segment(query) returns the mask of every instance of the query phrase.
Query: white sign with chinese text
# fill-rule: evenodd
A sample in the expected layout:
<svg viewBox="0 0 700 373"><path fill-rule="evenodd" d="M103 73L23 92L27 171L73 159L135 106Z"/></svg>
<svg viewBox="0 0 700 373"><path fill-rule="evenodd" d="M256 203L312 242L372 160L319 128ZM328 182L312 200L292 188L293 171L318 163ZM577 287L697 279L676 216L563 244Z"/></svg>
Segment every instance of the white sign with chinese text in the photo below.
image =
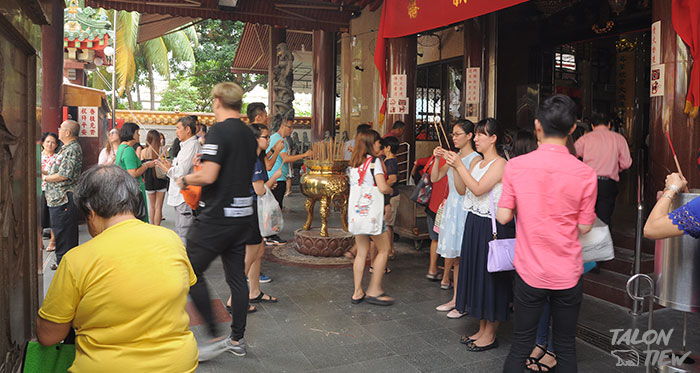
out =
<svg viewBox="0 0 700 373"><path fill-rule="evenodd" d="M388 114L408 114L408 102L409 102L407 97L390 97L388 100Z"/></svg>
<svg viewBox="0 0 700 373"><path fill-rule="evenodd" d="M465 99L465 103L470 104L479 103L480 99L480 67L466 68L466 82Z"/></svg>
<svg viewBox="0 0 700 373"><path fill-rule="evenodd" d="M391 76L391 88L390 97L402 98L407 96L406 92L407 88L407 81L406 74L395 74Z"/></svg>
<svg viewBox="0 0 700 373"><path fill-rule="evenodd" d="M78 116L77 121L80 126L80 130L79 137L98 137L98 107L78 107Z"/></svg>
<svg viewBox="0 0 700 373"><path fill-rule="evenodd" d="M651 33L651 64L652 66L656 65L661 64L661 21L657 21L652 24Z"/></svg>
<svg viewBox="0 0 700 373"><path fill-rule="evenodd" d="M650 83L650 97L659 97L664 95L665 68L665 64L660 64L651 66Z"/></svg>

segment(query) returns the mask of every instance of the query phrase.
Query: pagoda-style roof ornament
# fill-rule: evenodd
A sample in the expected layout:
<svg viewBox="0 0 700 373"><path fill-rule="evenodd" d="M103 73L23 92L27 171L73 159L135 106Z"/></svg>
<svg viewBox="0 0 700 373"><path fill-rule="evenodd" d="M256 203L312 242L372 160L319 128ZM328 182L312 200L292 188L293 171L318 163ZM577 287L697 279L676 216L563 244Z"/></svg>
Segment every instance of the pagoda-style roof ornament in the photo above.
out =
<svg viewBox="0 0 700 373"><path fill-rule="evenodd" d="M113 36L112 25L106 12L102 9L96 10L90 7L84 7L84 0L66 0L66 7L64 10L64 47L80 49L91 49L100 50L107 46L108 39Z"/></svg>

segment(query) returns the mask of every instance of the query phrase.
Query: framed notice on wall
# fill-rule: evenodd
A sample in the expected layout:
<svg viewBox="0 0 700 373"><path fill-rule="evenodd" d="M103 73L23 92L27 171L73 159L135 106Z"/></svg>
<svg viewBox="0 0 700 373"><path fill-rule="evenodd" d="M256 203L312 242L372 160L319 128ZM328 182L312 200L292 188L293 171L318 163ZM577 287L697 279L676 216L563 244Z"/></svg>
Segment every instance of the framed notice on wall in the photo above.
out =
<svg viewBox="0 0 700 373"><path fill-rule="evenodd" d="M661 21L657 21L652 24L651 33L651 66L656 65L661 63Z"/></svg>
<svg viewBox="0 0 700 373"><path fill-rule="evenodd" d="M407 97L391 97L387 99L387 110L388 114L396 114L403 115L408 114L409 105Z"/></svg>
<svg viewBox="0 0 700 373"><path fill-rule="evenodd" d="M78 107L78 116L77 121L80 127L79 136L82 137L98 137L98 107Z"/></svg>
<svg viewBox="0 0 700 373"><path fill-rule="evenodd" d="M466 68L466 78L465 101L466 104L474 104L479 103L480 99L480 67Z"/></svg>
<svg viewBox="0 0 700 373"><path fill-rule="evenodd" d="M659 97L664 95L665 65L663 64L660 64L651 66L650 83L650 97Z"/></svg>
<svg viewBox="0 0 700 373"><path fill-rule="evenodd" d="M407 83L407 78L406 74L395 74L391 76L391 88L390 97L394 97L401 98L407 97L406 91Z"/></svg>

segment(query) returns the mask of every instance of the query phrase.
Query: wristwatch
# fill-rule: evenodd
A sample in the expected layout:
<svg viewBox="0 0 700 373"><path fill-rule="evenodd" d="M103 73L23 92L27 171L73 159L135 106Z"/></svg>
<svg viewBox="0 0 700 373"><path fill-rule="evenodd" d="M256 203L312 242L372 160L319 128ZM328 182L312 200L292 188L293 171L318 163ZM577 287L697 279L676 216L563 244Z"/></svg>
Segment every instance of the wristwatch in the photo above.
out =
<svg viewBox="0 0 700 373"><path fill-rule="evenodd" d="M189 185L186 181L186 176L188 175L186 175L182 177L181 180L184 187L187 187Z"/></svg>

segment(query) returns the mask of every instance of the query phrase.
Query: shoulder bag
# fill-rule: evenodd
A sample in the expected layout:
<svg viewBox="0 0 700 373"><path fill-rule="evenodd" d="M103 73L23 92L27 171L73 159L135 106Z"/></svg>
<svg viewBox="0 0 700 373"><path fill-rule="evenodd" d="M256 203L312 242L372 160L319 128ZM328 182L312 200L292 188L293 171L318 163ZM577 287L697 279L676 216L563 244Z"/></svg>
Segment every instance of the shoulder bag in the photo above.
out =
<svg viewBox="0 0 700 373"><path fill-rule="evenodd" d="M487 261L487 272L495 272L510 271L515 269L513 264L515 245L516 239L497 239L497 226L495 217L496 212L492 190L489 194L491 205L491 215L493 240L489 242L489 249Z"/></svg>
<svg viewBox="0 0 700 373"><path fill-rule="evenodd" d="M432 191L432 183L430 177L431 166L434 162L434 156L431 156L424 170L425 171L411 194L410 199L417 203L425 206L429 203Z"/></svg>
<svg viewBox="0 0 700 373"><path fill-rule="evenodd" d="M352 234L371 235L378 235L382 233L384 213L384 196L379 190L373 181L372 186L363 185L363 180L368 171L372 166L376 158L372 157L368 157L363 166L362 169L358 169L359 177L359 181L357 186L351 186L349 195L348 206L348 229Z"/></svg>

